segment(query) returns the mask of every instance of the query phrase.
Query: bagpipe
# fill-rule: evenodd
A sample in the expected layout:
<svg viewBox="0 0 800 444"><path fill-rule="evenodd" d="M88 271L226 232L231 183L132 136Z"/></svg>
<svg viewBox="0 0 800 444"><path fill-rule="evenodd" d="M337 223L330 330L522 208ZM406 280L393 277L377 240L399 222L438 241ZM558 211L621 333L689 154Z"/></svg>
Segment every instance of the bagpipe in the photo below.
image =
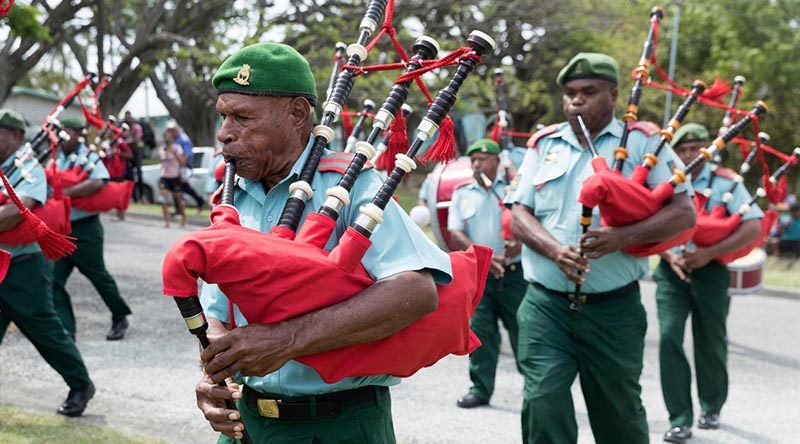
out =
<svg viewBox="0 0 800 444"><path fill-rule="evenodd" d="M441 129L463 83L479 62L481 55L494 49L494 40L477 30L470 34L467 46L438 61L431 60L439 48L430 38L419 39L414 48L416 55L407 61L404 51L398 50L405 62L397 65L407 72L396 79L389 95L375 116L371 136L355 144L353 156L337 186L328 190L325 202L318 213L308 213L301 230L297 232L308 199L313 192L310 186L326 144L332 140L334 133L330 126L336 120L353 85L359 63L367 57L367 43L385 9L384 31L390 26L394 2L372 0L361 23L358 42L348 47L349 60L337 76L334 88L325 104L321 123L313 129L314 143L298 180L289 187L290 194L277 226L268 234L242 227L233 202L235 162L227 162L222 192L222 203L212 211L212 224L209 228L184 236L175 243L165 258L162 271L164 294L175 298L191 332L202 336L203 314L197 295L197 278L216 284L252 323L274 323L341 302L357 294L375 282L359 262L371 245L370 236L383 219L383 212L403 177L417 166L414 159L424 142L440 130L438 144L442 139ZM379 341L297 358L301 362L314 368L326 382L334 382L346 377L385 374L408 376L450 354L467 354L480 345L477 337L469 328L469 320L481 296L491 258L491 249L477 246L468 251L450 254L453 278L449 284L437 286L439 301L438 308L397 333ZM394 169L370 203L360 208L359 214L330 253L323 249L333 231L341 209L349 204L349 193L359 173L375 150L371 142L396 119L413 80L421 84L419 76L439 66L457 65L449 84L433 98L407 152L396 154ZM392 32L386 32L398 48ZM242 264L260 264L254 268Z"/></svg>
<svg viewBox="0 0 800 444"><path fill-rule="evenodd" d="M81 102L81 107L87 123L99 131L95 144L90 144L88 154L79 156L75 153L69 154L67 166L57 172L64 187L71 187L89 179L92 172L103 159L107 156L106 152L111 149L112 144L118 143L123 137L124 129L114 124L111 118L107 121L103 119L99 106L99 96L102 91L110 82L110 78L106 75L98 85L94 93L94 105L91 110ZM134 182L130 180L119 182L109 182L92 195L72 198L72 207L91 212L103 212L116 209L122 211L127 210L133 192Z"/></svg>
<svg viewBox="0 0 800 444"><path fill-rule="evenodd" d="M50 260L57 260L75 251L74 239L66 236L72 231L69 218L71 206L70 198L63 195L61 181L55 180L55 161L44 171L52 188L52 194L45 204L37 206L32 210L27 210L12 189L24 181L31 180L34 170L42 167L52 156L58 146L69 138L58 118L75 100L86 86L90 84L94 76L87 75L50 111L35 136L16 152L14 162L8 170L1 172L7 195L0 194L0 205L12 201L19 209L23 217L22 221L10 229L0 233L0 243L13 246L36 242L40 245L43 255ZM19 176L12 185L8 179L18 173Z"/></svg>

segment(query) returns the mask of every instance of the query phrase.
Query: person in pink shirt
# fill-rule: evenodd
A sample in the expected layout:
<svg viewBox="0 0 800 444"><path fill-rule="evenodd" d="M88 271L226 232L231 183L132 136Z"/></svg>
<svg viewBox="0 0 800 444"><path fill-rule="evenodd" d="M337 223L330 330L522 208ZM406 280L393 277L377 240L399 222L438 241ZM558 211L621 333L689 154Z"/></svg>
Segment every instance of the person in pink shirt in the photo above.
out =
<svg viewBox="0 0 800 444"><path fill-rule="evenodd" d="M176 206L176 210L181 218L180 227L185 226L186 220L184 208L183 195L181 187L180 167L186 163L186 158L180 145L176 143L178 134L176 128L168 128L164 133L164 145L159 151L161 162L160 192L162 199L162 205L165 227L170 227L169 193L171 193Z"/></svg>

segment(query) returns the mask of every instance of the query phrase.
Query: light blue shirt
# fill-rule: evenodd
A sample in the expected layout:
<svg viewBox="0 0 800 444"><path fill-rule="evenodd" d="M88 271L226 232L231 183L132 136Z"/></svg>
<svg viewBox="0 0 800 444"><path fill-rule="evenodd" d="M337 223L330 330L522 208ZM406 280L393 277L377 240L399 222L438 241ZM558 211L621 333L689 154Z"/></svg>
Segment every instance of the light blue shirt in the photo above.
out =
<svg viewBox="0 0 800 444"><path fill-rule="evenodd" d="M47 185L45 171L40 165L37 165L33 159L28 159L23 164L23 169L30 170L30 177L14 187L16 194L21 198L25 197L33 200L40 204L45 204L47 197ZM34 242L27 244L12 246L0 244L0 249L10 252L12 257L24 254L36 253L40 251L39 243ZM16 156L13 152L2 164L0 167L5 171L12 165ZM13 186L20 177L21 171L15 168L15 172L8 177L9 181ZM0 181L0 191L8 197L8 192ZM14 205L12 202L8 201L7 205Z"/></svg>
<svg viewBox="0 0 800 444"><path fill-rule="evenodd" d="M80 144L78 148L70 155L65 155L63 150L59 150L57 156L57 166L60 171L69 167L71 163L74 165L78 165L82 164L87 165L94 163L94 168L89 172L88 181L93 179L107 181L110 176L105 166L97 154L88 149L85 144ZM70 211L70 220L75 221L99 214L98 212L89 212L72 207ZM73 164L73 153L77 157Z"/></svg>
<svg viewBox="0 0 800 444"><path fill-rule="evenodd" d="M591 165L591 154L588 149L583 149L568 122L559 125L555 132L540 139L536 148L528 150L522 165L518 172L517 185L506 200L506 204L519 203L533 209L533 215L552 236L562 244L577 246L583 232L579 220L582 206L577 200L584 182L593 172ZM619 288L642 277L647 271L647 258L638 259L621 251L618 251L590 261L590 273L586 274L582 290L588 293L604 292ZM525 278L552 290L564 292L574 291L575 284L567 279L556 263L525 246L521 254ZM654 152L659 140L657 135L649 136L637 129L630 133L628 140L628 155L623 168L623 175L629 177L635 165L641 165L645 154ZM611 164L623 130L623 122L614 118L596 137L594 144L598 152ZM683 166L670 147L664 147L659 156L659 162L654 166L647 179L647 184L651 189L671 177L673 165ZM601 227L599 210L595 207L591 228ZM687 192L687 184L676 187L676 193Z"/></svg>
<svg viewBox="0 0 800 444"><path fill-rule="evenodd" d="M427 237L394 201L391 200L384 213L384 221L374 232L370 239L373 244L361 262L373 278L379 280L402 272L426 269L431 271L437 283L448 283L452 277L449 257L433 243ZM394 385L399 383L399 379L389 375L347 378L334 384L326 384L314 369L296 361L290 361L280 369L263 377L243 377L247 385L262 392L292 396L316 394L345 390L368 385ZM276 225L288 197L288 186L297 179L311 148L313 137L292 168L290 175L266 193L261 183L239 178L235 195L235 206L239 210L242 226L266 232ZM373 170L364 170L359 176L350 194L351 204L343 208L336 225L335 234L329 241L325 249L330 250L338 243L338 239L357 216L359 208L370 201L382 184L378 174ZM225 323L229 322L228 300L216 285L204 284L201 294L201 301L207 314ZM320 209L326 197L325 191L337 184L341 174L334 172L317 173L312 181L313 197L307 204L304 215ZM246 325L247 321L235 306L233 314L238 325Z"/></svg>
<svg viewBox="0 0 800 444"><path fill-rule="evenodd" d="M713 182L711 179L713 172L710 164L704 163L703 168L697 176L692 178L692 186L697 193L708 193L708 200L706 204L706 208L709 212L715 207L723 203L723 196L733 188L731 200L724 204L729 215L737 213L742 205L749 203L752 197L743 184L740 183L733 187L734 181L716 173ZM758 205L751 205L749 211L742 216L742 220L760 219L765 215ZM709 182L712 182L709 191Z"/></svg>
<svg viewBox="0 0 800 444"><path fill-rule="evenodd" d="M504 254L504 241L501 235L502 228L500 204L506 193L505 183L500 177L496 177L492 187L495 193L482 187L475 181L457 188L454 192L452 198L452 204L448 212L448 231L456 230L464 232L474 243L488 246L492 248L495 254ZM520 257L509 258L509 263L515 263L520 261ZM496 197L495 192L500 198Z"/></svg>
<svg viewBox="0 0 800 444"><path fill-rule="evenodd" d="M528 150L527 148L514 146L510 148L503 151L507 157L511 160L515 168L520 169L521 165ZM502 163L501 166L502 169Z"/></svg>

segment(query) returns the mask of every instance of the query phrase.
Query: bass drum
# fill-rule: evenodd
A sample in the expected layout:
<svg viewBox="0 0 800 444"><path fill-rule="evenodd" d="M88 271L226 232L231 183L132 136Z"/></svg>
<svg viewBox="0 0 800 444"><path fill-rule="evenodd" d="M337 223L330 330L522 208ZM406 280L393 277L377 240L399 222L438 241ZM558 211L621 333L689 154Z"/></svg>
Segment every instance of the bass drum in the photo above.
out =
<svg viewBox="0 0 800 444"><path fill-rule="evenodd" d="M767 256L763 249L756 248L747 255L732 262L727 265L730 277L729 294L734 295L749 294L759 291L762 287L763 271Z"/></svg>
<svg viewBox="0 0 800 444"><path fill-rule="evenodd" d="M449 209L452 204L451 198L455 188L473 180L473 173L469 157L463 156L445 164L440 164L435 167L431 174L425 195L430 213L431 224L433 233L440 247L446 251L454 251L447 226Z"/></svg>

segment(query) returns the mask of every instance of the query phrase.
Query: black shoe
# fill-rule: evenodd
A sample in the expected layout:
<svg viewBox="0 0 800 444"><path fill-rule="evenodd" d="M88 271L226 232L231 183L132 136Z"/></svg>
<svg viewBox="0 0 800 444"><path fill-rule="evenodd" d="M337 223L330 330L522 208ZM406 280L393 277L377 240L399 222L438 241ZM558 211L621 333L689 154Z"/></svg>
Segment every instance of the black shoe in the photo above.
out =
<svg viewBox="0 0 800 444"><path fill-rule="evenodd" d="M461 399L456 402L458 407L467 409L490 404L488 400L484 400L472 393L469 393Z"/></svg>
<svg viewBox="0 0 800 444"><path fill-rule="evenodd" d="M703 412L700 416L698 420L698 427L702 429L718 429L720 426L720 417L719 413L707 413Z"/></svg>
<svg viewBox="0 0 800 444"><path fill-rule="evenodd" d="M88 386L78 389L70 389L67 399L62 404L58 409L56 413L70 417L76 417L82 415L89 401L94 395L96 390L94 385L91 382Z"/></svg>
<svg viewBox="0 0 800 444"><path fill-rule="evenodd" d="M667 442L683 444L693 435L690 428L686 426L676 426L667 431L664 435L664 441Z"/></svg>
<svg viewBox="0 0 800 444"><path fill-rule="evenodd" d="M115 340L119 340L123 339L128 328L129 324L126 318L119 320L113 321L112 325L106 337L106 339L110 341Z"/></svg>

